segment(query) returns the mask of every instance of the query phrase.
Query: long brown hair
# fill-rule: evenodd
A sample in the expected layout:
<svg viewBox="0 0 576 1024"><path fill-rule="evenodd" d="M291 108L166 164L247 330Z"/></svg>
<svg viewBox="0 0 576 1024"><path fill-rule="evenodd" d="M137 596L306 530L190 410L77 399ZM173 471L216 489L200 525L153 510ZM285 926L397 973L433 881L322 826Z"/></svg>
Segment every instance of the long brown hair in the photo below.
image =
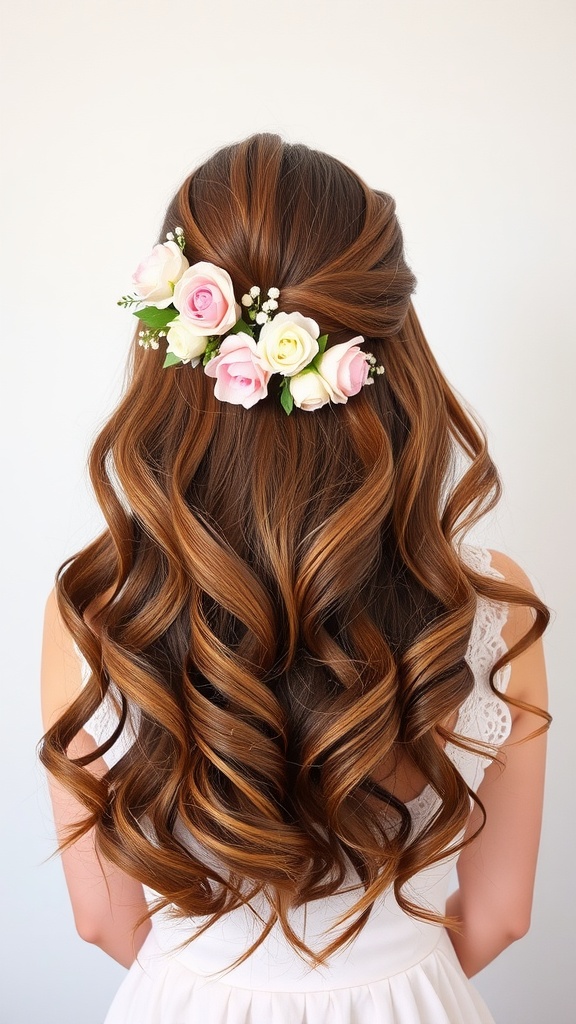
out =
<svg viewBox="0 0 576 1024"><path fill-rule="evenodd" d="M169 206L161 235L182 225L189 263L208 260L229 271L238 298L254 284L281 289L281 308L313 317L333 341L361 333L385 372L346 404L286 415L274 391L250 410L214 399L213 381L198 368L162 369L163 353L133 346L132 374L122 401L92 446L90 476L108 528L61 568L56 586L61 615L92 670L88 685L43 739L42 760L85 803L88 813L68 841L94 827L98 847L106 857L159 893L182 914L217 918L261 891L292 942L308 954L323 957L357 934L377 897L392 884L401 907L423 919L444 920L410 901L402 887L416 872L440 859L468 820L470 791L437 737L463 742L445 727L474 685L465 657L478 596L532 606L535 616L530 632L496 664L492 674L542 634L549 616L544 603L524 590L478 574L459 557L455 541L497 502L501 487L481 428L451 390L428 347L410 299L416 282L404 259L402 237L391 196L371 189L339 160L271 135L258 135L221 150L188 177ZM73 761L66 748L107 694L112 681L122 707L117 737L129 711L138 710L136 742L101 780L85 769L115 738L91 756ZM308 951L289 926L289 908L336 892L353 865L362 886L347 931L323 951ZM409 759L442 800L427 828L413 836L406 803L375 779L400 756ZM182 843L182 827L198 843Z"/></svg>

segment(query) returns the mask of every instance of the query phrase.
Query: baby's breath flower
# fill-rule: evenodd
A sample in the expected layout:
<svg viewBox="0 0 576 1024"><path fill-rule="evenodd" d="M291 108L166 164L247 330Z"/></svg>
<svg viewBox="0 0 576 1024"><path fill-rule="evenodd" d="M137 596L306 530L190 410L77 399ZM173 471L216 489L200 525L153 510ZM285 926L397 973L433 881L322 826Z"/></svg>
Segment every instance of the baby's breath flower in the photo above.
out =
<svg viewBox="0 0 576 1024"><path fill-rule="evenodd" d="M251 295L246 293L242 296L241 303L244 307L249 307L251 306L253 301Z"/></svg>
<svg viewBox="0 0 576 1024"><path fill-rule="evenodd" d="M167 240L172 241L174 241L174 234L172 231L168 231L166 235Z"/></svg>
<svg viewBox="0 0 576 1024"><path fill-rule="evenodd" d="M275 300L279 298L280 292L278 288L274 287L268 289L268 297Z"/></svg>
<svg viewBox="0 0 576 1024"><path fill-rule="evenodd" d="M175 233L178 237L179 236L183 235L183 228L180 226L179 226L175 228Z"/></svg>
<svg viewBox="0 0 576 1024"><path fill-rule="evenodd" d="M158 339L161 335L152 329L146 328L138 332L138 345L147 350L151 348L154 349L158 349L159 345Z"/></svg>
<svg viewBox="0 0 576 1024"><path fill-rule="evenodd" d="M268 322L269 316L265 311L261 311L257 313L256 318L256 324L262 325Z"/></svg>
<svg viewBox="0 0 576 1024"><path fill-rule="evenodd" d="M252 286L250 289L250 296L255 299L259 297L260 293L260 289L259 286Z"/></svg>

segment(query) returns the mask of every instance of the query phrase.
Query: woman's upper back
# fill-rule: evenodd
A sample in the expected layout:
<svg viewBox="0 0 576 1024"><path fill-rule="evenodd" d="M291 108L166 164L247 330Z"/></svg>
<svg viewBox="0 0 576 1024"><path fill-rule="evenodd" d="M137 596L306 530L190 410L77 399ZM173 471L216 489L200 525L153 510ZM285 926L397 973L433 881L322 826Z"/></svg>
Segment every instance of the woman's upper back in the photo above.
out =
<svg viewBox="0 0 576 1024"><path fill-rule="evenodd" d="M478 594L477 608L469 640L466 660L474 675L474 686L455 716L452 725L454 731L471 740L477 740L491 748L498 748L508 737L511 726L511 712L507 704L494 693L489 681L490 669L508 648L503 633L508 617L508 606L501 602L491 601ZM479 746L477 753L449 744L444 748L472 789L476 789L480 782L483 772L490 759ZM112 685L108 695L84 727L100 744L111 736L118 722L118 707L115 697L115 689ZM461 558L475 571L499 579L505 578L497 564L514 564L504 556L481 547L465 544L460 549ZM398 785L395 795L409 803L414 814L418 817L422 808L428 805L431 787L427 786L423 793L418 785L419 773L395 766L395 775ZM116 763L132 745L137 731L138 709L132 709L124 730L104 756L109 765ZM505 694L510 676L510 665L506 665L498 674L494 684L501 693ZM384 779L390 784L391 774L387 772ZM83 662L83 670L86 678L87 665Z"/></svg>
<svg viewBox="0 0 576 1024"><path fill-rule="evenodd" d="M285 935L278 922L246 961L241 959L252 943L256 942L271 908L263 893L215 921L205 932L200 932L207 919L174 918L168 908L152 918L156 940L162 951L175 953L177 959L201 976L223 976L225 983L249 989L316 991L333 986L335 976L339 987L355 986L403 971L432 952L439 942L438 924L413 918L402 911L391 888L376 901L366 924L351 945L332 953L327 964L312 971ZM508 606L479 597L466 658L474 675L474 688L460 708L453 730L470 741L479 743L476 752L448 742L444 749L472 790L477 791L491 758L510 735L512 717L508 705L490 688L489 672L507 648L502 633L508 614ZM311 950L319 951L343 929L338 920L351 911L359 895L357 876L352 868L341 891L290 911L290 926ZM410 898L437 915L443 915L451 874L459 850L447 848L444 858L410 878ZM414 836L425 828L438 808L439 798L430 783L405 802L411 816ZM469 565L480 573L502 578L489 550L466 545L460 553ZM404 801L407 788L417 786L417 777L408 770L398 773L403 791L395 793ZM181 827L176 829L180 841L192 852L198 852L198 843ZM110 731L101 712L97 720L88 724L99 738ZM499 691L505 694L510 675L510 665L506 665L495 681ZM158 894L149 887L147 897L152 903ZM123 745L111 755L120 756ZM181 946L194 935L194 942ZM450 845L456 847L461 835Z"/></svg>

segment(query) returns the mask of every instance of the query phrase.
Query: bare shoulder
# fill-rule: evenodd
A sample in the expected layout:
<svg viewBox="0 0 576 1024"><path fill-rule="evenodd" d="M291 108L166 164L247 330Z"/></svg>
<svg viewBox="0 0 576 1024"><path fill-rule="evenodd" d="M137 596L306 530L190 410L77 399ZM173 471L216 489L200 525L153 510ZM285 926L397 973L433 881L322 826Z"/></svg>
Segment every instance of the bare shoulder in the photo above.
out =
<svg viewBox="0 0 576 1024"><path fill-rule="evenodd" d="M530 577L520 565L508 555L500 551L490 550L491 562L493 568L500 573L506 583L523 590L534 597L538 598ZM510 603L508 610L508 617L503 635L508 647L512 646L525 635L533 623L535 613L529 604L516 604Z"/></svg>
<svg viewBox="0 0 576 1024"><path fill-rule="evenodd" d="M82 662L74 641L60 614L55 589L52 589L47 599L45 607L42 652L41 681L42 713L44 728L48 729L73 701L77 696L83 686ZM92 630L99 611L114 592L114 586L93 599L84 613L84 621Z"/></svg>
<svg viewBox="0 0 576 1024"><path fill-rule="evenodd" d="M53 589L48 596L45 608L42 646L41 683L42 713L44 728L48 729L80 692L82 685L82 672L81 663L72 638L61 617L58 607L55 591Z"/></svg>
<svg viewBox="0 0 576 1024"><path fill-rule="evenodd" d="M529 577L522 567L513 559L508 555L500 551L489 549L489 553L491 557L491 564L504 578L509 583L522 587L531 593L535 593L532 583Z"/></svg>

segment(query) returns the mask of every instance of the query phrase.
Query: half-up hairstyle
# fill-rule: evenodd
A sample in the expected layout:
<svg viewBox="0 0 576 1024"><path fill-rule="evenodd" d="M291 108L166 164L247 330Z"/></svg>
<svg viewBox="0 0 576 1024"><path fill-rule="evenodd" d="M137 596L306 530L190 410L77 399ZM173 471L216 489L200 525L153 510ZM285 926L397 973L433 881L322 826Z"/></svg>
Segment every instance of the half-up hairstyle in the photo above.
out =
<svg viewBox="0 0 576 1024"><path fill-rule="evenodd" d="M443 858L468 821L471 792L437 738L467 743L447 728L475 683L465 658L478 596L532 607L535 619L527 635L496 663L491 676L542 634L549 616L545 604L524 589L478 573L461 559L455 541L499 500L500 484L480 427L451 390L427 345L410 299L416 282L404 259L402 235L391 196L371 189L339 160L271 135L258 135L221 150L188 177L171 202L159 238L182 226L188 262L210 261L230 273L237 298L254 286L280 288L281 307L314 318L333 343L360 334L386 372L344 404L285 414L273 390L252 409L215 400L212 380L198 367L162 368L163 352L133 347L130 379L122 400L95 442L89 459L92 484L108 525L103 534L61 568L56 586L60 613L92 673L80 695L44 737L41 757L48 770L78 795L88 811L67 842L94 828L99 851L156 892L180 914L216 919L261 892L292 943L318 961L359 932L376 898L392 885L401 908L426 920L445 921L407 898L404 886L415 873ZM308 950L289 926L289 909L341 889L352 867L359 877L359 895L346 930L324 950ZM399 756L412 762L440 797L439 810L415 836L406 804L376 779L392 775ZM69 759L66 748L102 702L113 694L120 705L119 728L93 755ZM138 734L126 754L99 780L85 766L108 750L132 715Z"/></svg>

